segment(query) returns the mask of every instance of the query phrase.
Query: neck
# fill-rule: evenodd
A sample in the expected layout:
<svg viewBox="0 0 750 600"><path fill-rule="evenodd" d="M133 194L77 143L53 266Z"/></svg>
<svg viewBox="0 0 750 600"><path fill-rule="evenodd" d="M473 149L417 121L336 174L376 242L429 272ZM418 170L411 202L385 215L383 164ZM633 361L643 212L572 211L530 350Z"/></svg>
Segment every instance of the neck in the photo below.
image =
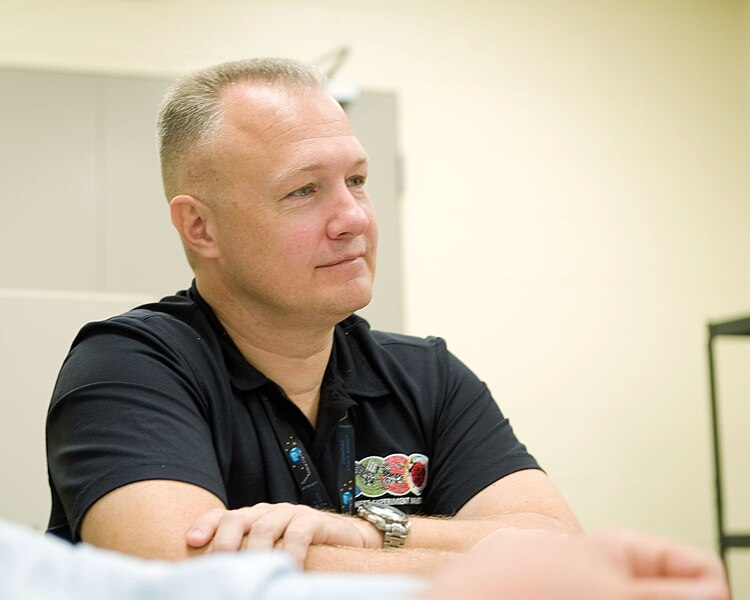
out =
<svg viewBox="0 0 750 600"><path fill-rule="evenodd" d="M224 328L246 360L262 373L281 387L290 399L303 413L314 427L316 425L322 380L329 360L333 342L333 325L313 324L301 319L281 318L276 315L268 315L259 307L250 307L234 298L208 295L201 290L201 294L211 307Z"/></svg>

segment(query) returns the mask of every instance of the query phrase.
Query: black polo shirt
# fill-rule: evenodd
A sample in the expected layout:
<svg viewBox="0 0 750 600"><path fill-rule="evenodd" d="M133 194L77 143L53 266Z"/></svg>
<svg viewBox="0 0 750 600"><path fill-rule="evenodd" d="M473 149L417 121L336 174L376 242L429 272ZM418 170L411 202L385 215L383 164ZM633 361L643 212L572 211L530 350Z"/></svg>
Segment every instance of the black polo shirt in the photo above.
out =
<svg viewBox="0 0 750 600"><path fill-rule="evenodd" d="M194 285L191 289L102 322L87 324L76 338L58 376L47 420L47 449L52 501L49 531L71 541L78 541L82 516L99 498L120 486L140 480L164 479L188 482L208 489L231 509L263 502L303 502L299 487L269 415L268 402L303 444L336 508L339 503L339 449L336 432L340 419L348 415L353 428L357 502L367 499L397 505L409 514L452 515L484 487L512 472L539 466L517 439L484 384L447 350L441 338L421 338L371 331L365 320L353 315L336 326L332 353L324 379L318 418L315 429L278 386L246 362Z"/></svg>

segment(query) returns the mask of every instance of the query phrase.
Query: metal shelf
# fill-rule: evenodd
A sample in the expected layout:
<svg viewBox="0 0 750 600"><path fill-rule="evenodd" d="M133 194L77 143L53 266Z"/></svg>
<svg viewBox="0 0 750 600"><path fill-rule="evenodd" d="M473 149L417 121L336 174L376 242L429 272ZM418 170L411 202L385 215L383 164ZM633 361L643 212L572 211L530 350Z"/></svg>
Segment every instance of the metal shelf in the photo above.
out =
<svg viewBox="0 0 750 600"><path fill-rule="evenodd" d="M714 347L714 341L716 337L727 336L750 336L750 316L727 321L708 324L708 359L710 383L710 397L712 422L715 484L715 495L717 506L718 541L720 555L726 566L726 552L731 548L750 548L750 533L730 533L725 530L724 515L723 483L721 461L721 443L719 423L719 406L715 370Z"/></svg>

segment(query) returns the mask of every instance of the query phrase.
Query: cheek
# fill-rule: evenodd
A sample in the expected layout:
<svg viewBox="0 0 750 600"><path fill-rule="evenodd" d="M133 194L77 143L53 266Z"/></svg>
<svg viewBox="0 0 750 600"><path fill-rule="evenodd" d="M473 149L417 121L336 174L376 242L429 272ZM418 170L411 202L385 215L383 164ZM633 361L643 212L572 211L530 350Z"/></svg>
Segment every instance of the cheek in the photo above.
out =
<svg viewBox="0 0 750 600"><path fill-rule="evenodd" d="M239 223L235 223L227 227L227 234L224 239L225 247L224 253L233 255L242 260L246 260L250 256L257 255L259 250L268 244L263 238L262 230L240 225Z"/></svg>
<svg viewBox="0 0 750 600"><path fill-rule="evenodd" d="M377 246L378 238L378 225L376 217L374 213L370 210L370 223L368 227L366 235L371 247L373 252L374 252Z"/></svg>
<svg viewBox="0 0 750 600"><path fill-rule="evenodd" d="M370 233L371 238L372 236L373 241L377 241L378 226L378 222L374 212L370 211L370 224L368 230Z"/></svg>
<svg viewBox="0 0 750 600"><path fill-rule="evenodd" d="M274 246L281 255L289 262L306 264L315 260L320 237L319 230L314 227L309 221L302 223L287 224L283 227L278 228L276 234L273 238L267 240L269 246Z"/></svg>

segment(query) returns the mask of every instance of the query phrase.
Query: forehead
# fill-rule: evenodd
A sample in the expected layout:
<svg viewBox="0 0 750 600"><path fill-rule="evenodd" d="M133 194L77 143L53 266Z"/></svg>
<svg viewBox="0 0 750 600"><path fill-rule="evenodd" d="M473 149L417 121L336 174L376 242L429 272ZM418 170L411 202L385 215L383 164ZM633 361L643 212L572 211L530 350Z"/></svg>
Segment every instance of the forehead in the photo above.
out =
<svg viewBox="0 0 750 600"><path fill-rule="evenodd" d="M285 150L301 150L304 146L316 141L324 142L338 138L356 138L346 115L340 105L323 90L307 88L291 88L287 86L255 83L241 83L228 86L222 96L223 117L219 135L231 144L235 144L246 150L267 154Z"/></svg>

